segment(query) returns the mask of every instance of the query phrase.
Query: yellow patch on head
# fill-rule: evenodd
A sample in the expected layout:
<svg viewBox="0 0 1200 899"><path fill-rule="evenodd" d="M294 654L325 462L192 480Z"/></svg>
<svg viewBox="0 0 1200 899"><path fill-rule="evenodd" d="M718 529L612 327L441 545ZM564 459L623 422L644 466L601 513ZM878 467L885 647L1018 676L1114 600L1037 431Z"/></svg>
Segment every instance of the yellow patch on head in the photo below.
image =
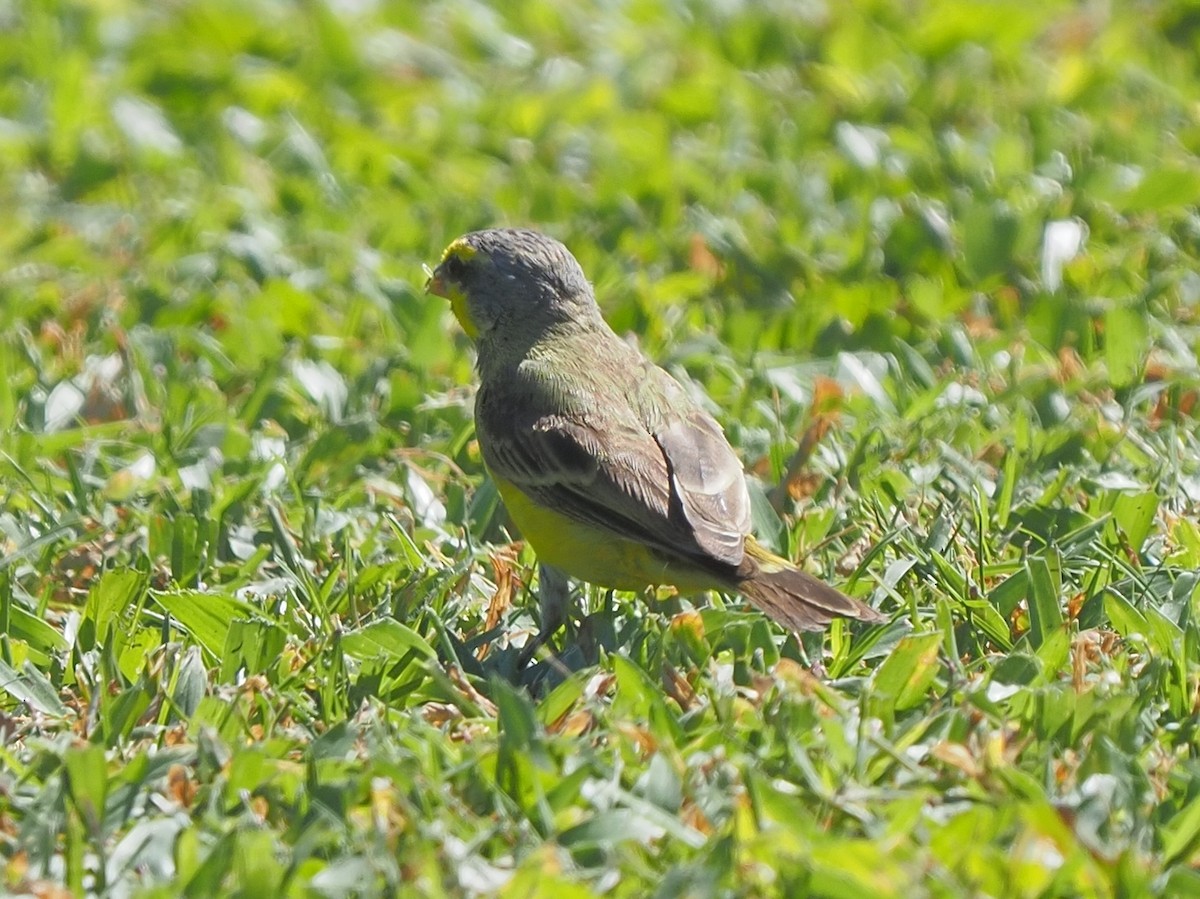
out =
<svg viewBox="0 0 1200 899"><path fill-rule="evenodd" d="M479 251L464 240L460 238L451 243L445 250L441 259L441 264L452 258L457 258L463 261L467 261L475 257Z"/></svg>

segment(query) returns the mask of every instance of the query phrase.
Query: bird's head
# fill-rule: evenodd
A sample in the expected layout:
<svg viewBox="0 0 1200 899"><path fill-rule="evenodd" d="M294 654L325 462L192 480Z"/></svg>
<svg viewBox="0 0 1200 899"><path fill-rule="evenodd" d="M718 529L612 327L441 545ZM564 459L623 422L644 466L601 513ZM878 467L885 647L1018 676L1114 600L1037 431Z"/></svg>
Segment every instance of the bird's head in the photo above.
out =
<svg viewBox="0 0 1200 899"><path fill-rule="evenodd" d="M488 229L466 234L450 243L426 284L426 291L449 300L455 315L467 334L481 346L495 341L532 340L556 325L600 317L592 289L577 261L562 243L535 231L524 229Z"/></svg>

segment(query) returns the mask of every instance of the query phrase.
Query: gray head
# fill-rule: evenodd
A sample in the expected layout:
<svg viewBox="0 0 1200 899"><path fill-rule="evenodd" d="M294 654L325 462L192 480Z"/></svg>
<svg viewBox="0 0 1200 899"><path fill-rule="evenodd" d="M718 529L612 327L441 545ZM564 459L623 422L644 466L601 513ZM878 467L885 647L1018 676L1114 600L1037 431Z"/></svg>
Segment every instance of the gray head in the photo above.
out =
<svg viewBox="0 0 1200 899"><path fill-rule="evenodd" d="M529 229L490 229L467 233L450 244L426 285L426 291L448 298L464 330L480 344L521 342L526 345L552 326L600 318L591 287L577 261L561 242Z"/></svg>

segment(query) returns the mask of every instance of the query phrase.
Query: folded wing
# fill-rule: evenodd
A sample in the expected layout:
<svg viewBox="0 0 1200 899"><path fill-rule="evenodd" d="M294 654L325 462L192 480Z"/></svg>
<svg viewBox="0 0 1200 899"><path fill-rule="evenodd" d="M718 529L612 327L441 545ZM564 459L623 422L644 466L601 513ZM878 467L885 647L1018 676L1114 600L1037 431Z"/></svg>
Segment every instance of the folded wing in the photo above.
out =
<svg viewBox="0 0 1200 899"><path fill-rule="evenodd" d="M631 395L592 402L588 410L550 393L540 382L522 385L522 402L505 402L502 395L480 396L477 414L486 419L487 442L480 442L488 467L539 503L577 520L643 543L670 557L690 559L718 571L741 563L750 522L749 500L741 466L716 422L695 404L664 371L648 367L646 374L659 383L641 382Z"/></svg>

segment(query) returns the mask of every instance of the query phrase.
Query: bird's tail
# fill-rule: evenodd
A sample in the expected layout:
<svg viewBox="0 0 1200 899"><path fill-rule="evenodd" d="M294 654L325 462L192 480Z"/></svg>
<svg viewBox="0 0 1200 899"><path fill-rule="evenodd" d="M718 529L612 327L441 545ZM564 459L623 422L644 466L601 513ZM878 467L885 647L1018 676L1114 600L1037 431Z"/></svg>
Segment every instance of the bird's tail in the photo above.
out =
<svg viewBox="0 0 1200 899"><path fill-rule="evenodd" d="M741 578L738 589L752 604L780 624L795 631L821 631L835 618L844 617L877 624L888 619L859 600L847 596L797 567L789 561L766 550L752 538L748 538L745 547L745 556L739 574Z"/></svg>

